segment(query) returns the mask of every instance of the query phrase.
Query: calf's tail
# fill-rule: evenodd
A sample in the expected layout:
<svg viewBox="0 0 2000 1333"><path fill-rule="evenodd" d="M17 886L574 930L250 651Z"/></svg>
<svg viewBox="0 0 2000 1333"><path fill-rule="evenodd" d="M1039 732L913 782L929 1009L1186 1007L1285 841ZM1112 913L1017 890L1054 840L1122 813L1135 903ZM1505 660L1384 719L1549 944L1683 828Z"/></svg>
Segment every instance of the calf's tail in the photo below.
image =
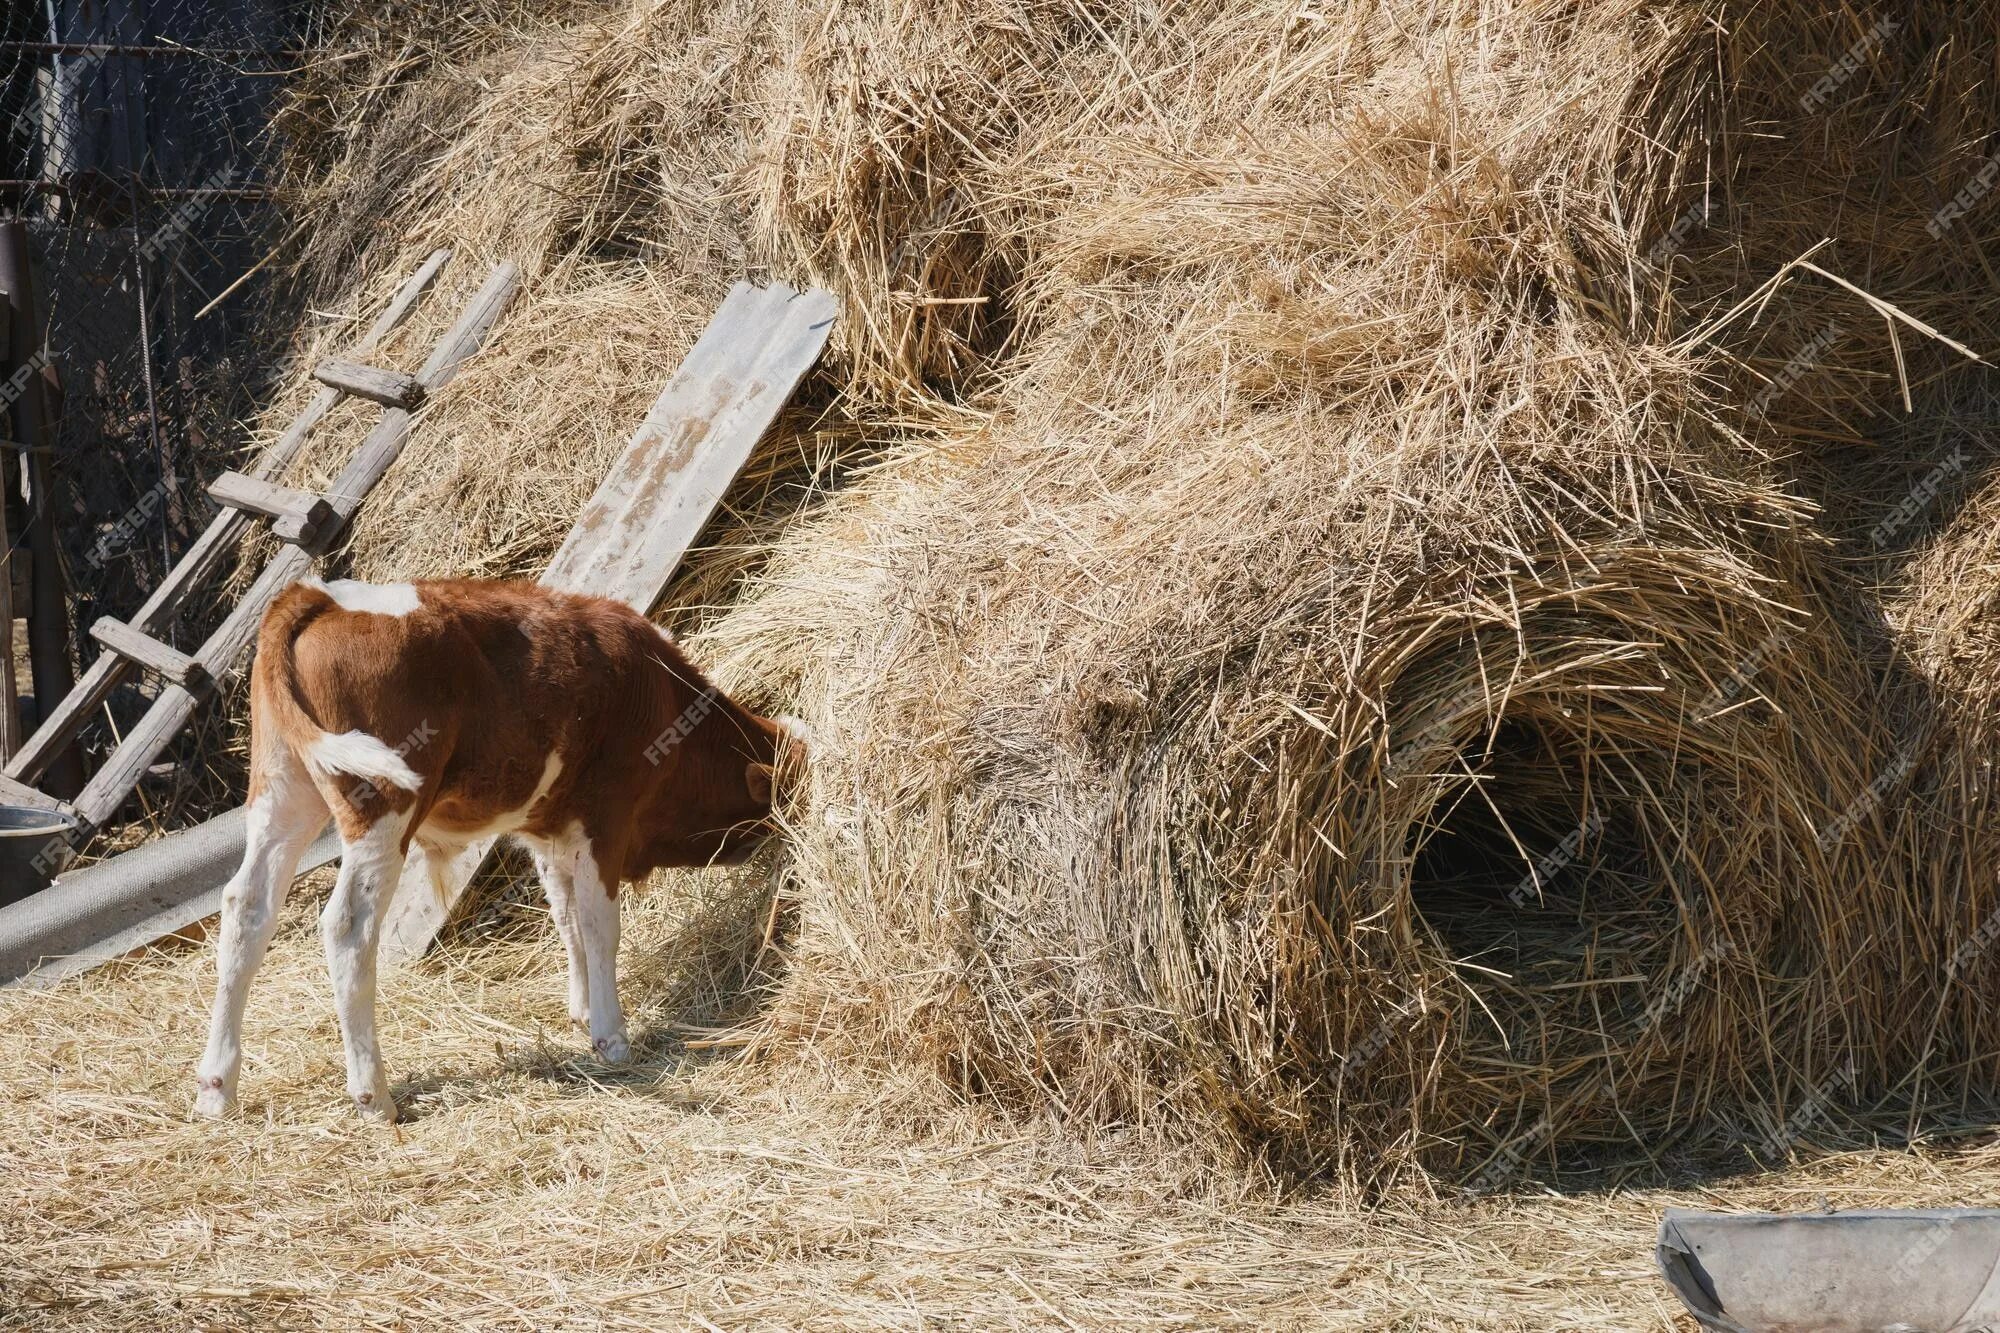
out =
<svg viewBox="0 0 2000 1333"><path fill-rule="evenodd" d="M296 758L322 782L342 774L380 788L395 787L415 793L422 781L404 758L380 739L358 731L335 734L325 731L307 709L298 681L295 654L297 639L318 617L337 605L317 580L308 579L284 589L267 612L260 629L252 681L252 800L269 778L270 765L287 754Z"/></svg>

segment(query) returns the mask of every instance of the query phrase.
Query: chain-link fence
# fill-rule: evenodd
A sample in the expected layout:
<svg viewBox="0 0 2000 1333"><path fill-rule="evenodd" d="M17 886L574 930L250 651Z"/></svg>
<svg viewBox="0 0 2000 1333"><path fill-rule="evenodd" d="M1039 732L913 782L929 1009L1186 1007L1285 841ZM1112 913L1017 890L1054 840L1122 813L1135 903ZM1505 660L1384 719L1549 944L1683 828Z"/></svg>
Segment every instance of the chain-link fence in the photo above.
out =
<svg viewBox="0 0 2000 1333"><path fill-rule="evenodd" d="M15 0L0 32L0 108L8 127L0 153L0 214L25 223L42 347L10 349L9 372L37 352L47 356L46 482L37 496L18 446L7 488L17 542L39 507L49 506L71 604L70 651L80 661L95 655L87 628L98 615L128 613L196 536L212 509L202 488L207 478L236 461L246 420L277 366L279 348L258 345L273 251L285 237L272 189L275 148L268 129L284 77L317 39L318 0Z"/></svg>

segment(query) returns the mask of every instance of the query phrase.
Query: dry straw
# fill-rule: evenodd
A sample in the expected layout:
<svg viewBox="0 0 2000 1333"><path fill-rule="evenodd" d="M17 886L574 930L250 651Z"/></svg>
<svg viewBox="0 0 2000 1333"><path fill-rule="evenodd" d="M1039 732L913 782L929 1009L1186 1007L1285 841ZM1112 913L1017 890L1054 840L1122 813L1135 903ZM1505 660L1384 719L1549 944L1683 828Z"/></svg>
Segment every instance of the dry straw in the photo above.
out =
<svg viewBox="0 0 2000 1333"><path fill-rule="evenodd" d="M1904 398L1954 420L1980 401L1945 336L1987 347L1977 210L1935 240L1919 183L1976 175L1993 110L1994 5L1911 5L1832 97L1800 103L1891 7L1699 3L1179 6L1164 14L1092 5L734 3L590 9L534 28L471 24L425 50L365 21L301 95L300 177L316 228L298 280L322 319L300 341L302 367L434 244L459 247L461 286L499 256L522 262L529 285L484 354L437 401L343 555L364 576L533 571L733 276L828 283L845 312L830 358L669 601L726 682L805 713L823 739L783 869L799 939L759 1048L933 1068L952 1090L1076 1127L1139 1126L1201 1145L1201 1160L1372 1177L1416 1163L1491 1187L1610 1146L1625 1155L1747 1130L1786 1151L1799 1107L1961 1092L1972 1004L1953 1005L1941 964L1966 913L1925 839L1957 820L1968 777L1940 775L1939 734L1873 598L1921 527L1883 553L1856 550L1880 517L1842 451L1873 435L1878 468L1913 470L1882 423ZM352 432L328 431L293 480L330 477ZM410 358L451 314L449 290L402 337Z"/></svg>
<svg viewBox="0 0 2000 1333"><path fill-rule="evenodd" d="M1298 1169L1422 1162L1487 1181L1542 1166L1571 1146L1705 1123L1774 1126L1856 1060L1870 1092L1896 1088L1915 1048L1887 979L1924 972L1940 951L1906 927L1936 900L1897 867L1912 848L1898 802L1914 751L1875 707L1886 649L1851 630L1859 598L1810 502L1836 499L1799 421L1882 389L1881 358L1818 332L1828 306L1935 370L1953 363L1920 329L1965 322L1895 286L1901 322L1808 271L1760 284L1839 225L1846 197L1808 189L1809 174L1866 170L1885 150L1859 126L1920 71L1933 114L1969 115L1971 31L1939 10L1876 49L1844 98L1799 105L1876 17L1630 4L1538 17L1511 9L1185 10L1170 23L1083 8L656 7L452 52L415 95L358 122L314 195L330 217L364 181L395 180L403 197L320 228L308 274L391 273L435 242L528 262L529 302L441 405L352 548L361 573L531 570L733 270L828 282L848 311L811 435L781 430L760 466L769 483L673 601L721 605L804 490L911 434L821 520L788 534L759 593L698 641L737 681L807 710L829 738L790 870L807 928L787 1010L886 1049L927 1054L955 1084L1088 1123L1169 1121L1221 1151ZM1922 210L1907 206L1815 264L1871 281ZM1786 123L1786 156L1745 125ZM1909 54L1956 34L1942 63Z"/></svg>
<svg viewBox="0 0 2000 1333"><path fill-rule="evenodd" d="M947 1097L921 1069L861 1068L804 1043L747 1059L730 1019L743 1017L743 961L762 935L764 899L710 885L700 898L653 892L628 907L626 940L640 1058L627 1070L596 1066L566 1027L559 945L538 912L520 928L384 982L384 1048L415 1120L392 1133L359 1122L348 1107L314 914L324 873L297 890L250 1006L244 1118L219 1127L183 1114L214 969L199 948L93 973L55 993L0 994L0 1329L577 1329L1266 1328L1616 1331L1674 1327L1671 1297L1653 1275L1649 1249L1661 1207L1979 1206L2000 1186L2000 1149L1855 1153L1792 1170L1669 1189L1532 1192L1469 1202L1411 1187L1363 1204L1331 1189L1279 1200L1140 1133L1078 1133Z"/></svg>
<svg viewBox="0 0 2000 1333"><path fill-rule="evenodd" d="M1501 219L1526 190L1512 184L1403 228L1403 195L1348 154L1338 193L1301 143L1272 161L1246 144L1146 181L1147 205L1180 225L1134 234L1123 198L1087 212L1067 251L1075 320L1020 365L993 423L938 450L885 463L816 529L795 539L758 594L699 640L745 672L778 663L823 739L807 821L792 838L806 946L790 1001L844 1007L887 1048L922 1047L962 1086L1098 1123L1172 1118L1217 1146L1246 1145L1287 1166L1371 1168L1413 1154L1457 1174L1511 1176L1562 1141L1662 1136L1712 1108L1772 1107L1824 1078L1853 1041L1871 1062L1874 1022L1852 1008L1836 977L1893 913L1863 869L1883 858L1882 822L1862 794L1894 754L1867 710L1868 676L1827 615L1804 517L1703 423L1693 376L1610 337L1585 309L1564 238L1539 218ZM1177 258L1219 214L1245 253ZM1282 278L1258 261L1281 244L1292 252Z"/></svg>

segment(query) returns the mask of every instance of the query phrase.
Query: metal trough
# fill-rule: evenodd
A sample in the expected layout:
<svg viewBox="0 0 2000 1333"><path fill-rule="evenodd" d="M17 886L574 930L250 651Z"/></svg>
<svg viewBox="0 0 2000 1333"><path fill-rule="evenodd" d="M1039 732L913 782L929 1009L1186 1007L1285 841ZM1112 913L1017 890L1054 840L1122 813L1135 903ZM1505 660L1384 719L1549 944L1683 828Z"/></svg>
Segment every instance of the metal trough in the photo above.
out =
<svg viewBox="0 0 2000 1333"><path fill-rule="evenodd" d="M1817 1214L1720 1214L1673 1209L1661 1221L1656 1255L1664 1278L1705 1329L1720 1333L1985 1333L2000 1331L2000 1211L1959 1209L1832 1212Z"/></svg>

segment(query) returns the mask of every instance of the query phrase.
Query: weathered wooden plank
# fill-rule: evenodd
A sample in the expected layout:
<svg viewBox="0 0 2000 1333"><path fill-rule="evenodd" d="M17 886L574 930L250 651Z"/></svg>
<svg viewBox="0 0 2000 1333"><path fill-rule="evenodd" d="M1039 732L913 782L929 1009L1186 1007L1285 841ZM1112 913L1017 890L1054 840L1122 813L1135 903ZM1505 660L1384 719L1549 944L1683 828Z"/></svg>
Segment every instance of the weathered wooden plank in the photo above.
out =
<svg viewBox="0 0 2000 1333"><path fill-rule="evenodd" d="M5 777L33 783L131 671L132 663L115 654L102 654L54 710L44 710L41 724L4 768ZM151 635L164 631L190 590L204 585L235 548L253 520L239 510L224 509L130 619L134 628ZM345 397L338 390L322 389L263 454L249 475L263 481L287 471L318 424ZM369 352L407 319L451 256L450 249L438 249L410 276L355 346L356 353Z"/></svg>
<svg viewBox="0 0 2000 1333"><path fill-rule="evenodd" d="M90 828L99 827L115 814L149 765L183 727L200 700L186 688L168 684L74 802L78 817ZM312 556L296 544L279 551L195 656L211 677L217 680L233 670L253 639L263 615L280 591L310 571ZM518 274L512 263L498 265L453 326L435 346L420 375L430 389L440 388L481 345L518 285ZM350 518L363 496L395 460L406 439L411 415L398 409L389 409L340 478L330 499L341 525Z"/></svg>
<svg viewBox="0 0 2000 1333"><path fill-rule="evenodd" d="M553 587L613 597L648 612L760 438L825 345L837 307L830 293L738 283L649 413L623 455L584 508L542 580Z"/></svg>
<svg viewBox="0 0 2000 1333"><path fill-rule="evenodd" d="M302 534L302 544L310 545L337 516L330 503L316 494L230 471L220 475L208 487L209 493L219 504L274 519L292 519Z"/></svg>
<svg viewBox="0 0 2000 1333"><path fill-rule="evenodd" d="M371 366L343 358L331 357L320 361L312 374L317 381L333 389L383 405L414 412L423 400L425 389L416 377L406 373Z"/></svg>
<svg viewBox="0 0 2000 1333"><path fill-rule="evenodd" d="M581 514L541 581L549 586L613 597L649 614L732 481L826 343L837 307L830 293L737 283ZM411 865L389 905L379 957L386 966L405 964L423 955L494 844L475 843L441 871L435 893L425 866Z"/></svg>
<svg viewBox="0 0 2000 1333"><path fill-rule="evenodd" d="M319 499L317 495L278 483L255 478L233 471L225 471L208 484L207 491L218 503L239 510L272 518L283 515L301 501Z"/></svg>
<svg viewBox="0 0 2000 1333"><path fill-rule="evenodd" d="M207 673L196 659L114 618L102 617L90 627L90 636L106 648L182 687L199 688L207 682Z"/></svg>
<svg viewBox="0 0 2000 1333"><path fill-rule="evenodd" d="M34 808L64 810L64 803L34 788L0 775L0 804Z"/></svg>

